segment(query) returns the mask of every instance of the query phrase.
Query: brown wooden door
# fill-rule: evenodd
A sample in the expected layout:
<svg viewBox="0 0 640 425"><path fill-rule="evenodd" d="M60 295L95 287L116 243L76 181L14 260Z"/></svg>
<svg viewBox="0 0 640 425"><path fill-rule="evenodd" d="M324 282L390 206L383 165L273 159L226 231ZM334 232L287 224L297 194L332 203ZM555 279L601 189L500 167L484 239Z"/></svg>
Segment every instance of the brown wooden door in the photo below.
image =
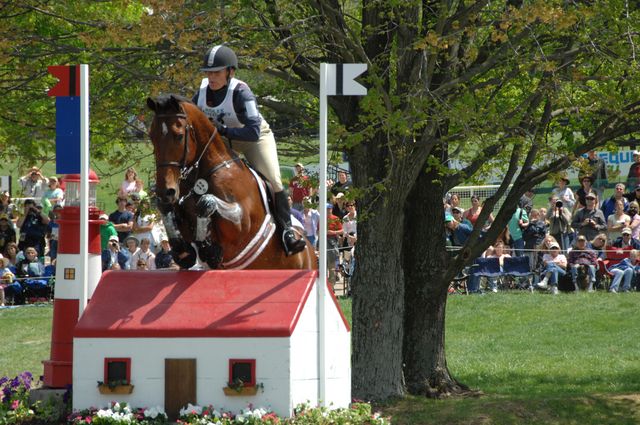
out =
<svg viewBox="0 0 640 425"><path fill-rule="evenodd" d="M185 407L188 403L197 404L196 389L196 359L165 359L165 411L171 420L177 419L181 408Z"/></svg>

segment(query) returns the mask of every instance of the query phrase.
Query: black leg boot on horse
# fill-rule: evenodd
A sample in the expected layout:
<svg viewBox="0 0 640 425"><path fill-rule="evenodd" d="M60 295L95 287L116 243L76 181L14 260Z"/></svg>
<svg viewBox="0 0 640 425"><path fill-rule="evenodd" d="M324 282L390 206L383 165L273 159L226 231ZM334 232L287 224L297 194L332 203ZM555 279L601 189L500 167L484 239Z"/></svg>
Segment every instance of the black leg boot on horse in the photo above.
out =
<svg viewBox="0 0 640 425"><path fill-rule="evenodd" d="M295 233L292 227L290 207L288 201L288 197L285 191L281 191L276 193L275 194L275 221L278 228L282 235L282 241L286 255L289 256L295 254L304 250L306 246L306 241L302 238L298 239L295 237Z"/></svg>

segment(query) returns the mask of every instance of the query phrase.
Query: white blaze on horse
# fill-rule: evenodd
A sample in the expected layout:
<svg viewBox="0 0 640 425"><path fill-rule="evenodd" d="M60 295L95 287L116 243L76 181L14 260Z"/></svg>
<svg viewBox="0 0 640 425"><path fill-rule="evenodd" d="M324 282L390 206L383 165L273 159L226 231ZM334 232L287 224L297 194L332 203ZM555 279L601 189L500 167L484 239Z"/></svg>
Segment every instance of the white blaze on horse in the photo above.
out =
<svg viewBox="0 0 640 425"><path fill-rule="evenodd" d="M267 199L267 188L265 182L252 170L226 145L214 126L198 108L188 100L174 95L169 95L155 99L149 98L146 103L155 114L150 130L156 164L156 192L158 203L175 255L176 262L183 268L188 268L196 263L196 254L212 268L237 269L247 268L258 269L312 269L317 267L317 260L314 249L308 241L304 250L296 255L286 256L279 238L274 237L275 225Z"/></svg>

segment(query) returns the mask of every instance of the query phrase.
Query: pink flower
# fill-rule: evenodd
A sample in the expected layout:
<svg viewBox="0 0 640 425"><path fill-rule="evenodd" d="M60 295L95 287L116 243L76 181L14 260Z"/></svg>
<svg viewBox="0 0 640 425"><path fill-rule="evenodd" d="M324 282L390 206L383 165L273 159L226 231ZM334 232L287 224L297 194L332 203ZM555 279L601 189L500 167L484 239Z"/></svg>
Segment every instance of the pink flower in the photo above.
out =
<svg viewBox="0 0 640 425"><path fill-rule="evenodd" d="M91 416L87 416L85 419L86 424L87 423L91 423L92 422L92 418Z"/></svg>
<svg viewBox="0 0 640 425"><path fill-rule="evenodd" d="M11 409L14 410L18 409L20 405L20 401L19 400L15 400L12 402Z"/></svg>

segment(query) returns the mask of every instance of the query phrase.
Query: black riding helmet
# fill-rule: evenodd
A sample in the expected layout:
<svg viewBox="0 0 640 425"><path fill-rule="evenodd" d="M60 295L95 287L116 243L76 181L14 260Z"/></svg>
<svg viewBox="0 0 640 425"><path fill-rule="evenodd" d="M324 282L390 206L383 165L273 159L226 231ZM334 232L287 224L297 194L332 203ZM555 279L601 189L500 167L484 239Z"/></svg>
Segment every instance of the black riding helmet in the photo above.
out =
<svg viewBox="0 0 640 425"><path fill-rule="evenodd" d="M210 71L218 71L230 68L238 69L238 62L237 57L233 50L226 46L222 45L217 45L208 49L204 57L203 65L201 71L205 72Z"/></svg>

